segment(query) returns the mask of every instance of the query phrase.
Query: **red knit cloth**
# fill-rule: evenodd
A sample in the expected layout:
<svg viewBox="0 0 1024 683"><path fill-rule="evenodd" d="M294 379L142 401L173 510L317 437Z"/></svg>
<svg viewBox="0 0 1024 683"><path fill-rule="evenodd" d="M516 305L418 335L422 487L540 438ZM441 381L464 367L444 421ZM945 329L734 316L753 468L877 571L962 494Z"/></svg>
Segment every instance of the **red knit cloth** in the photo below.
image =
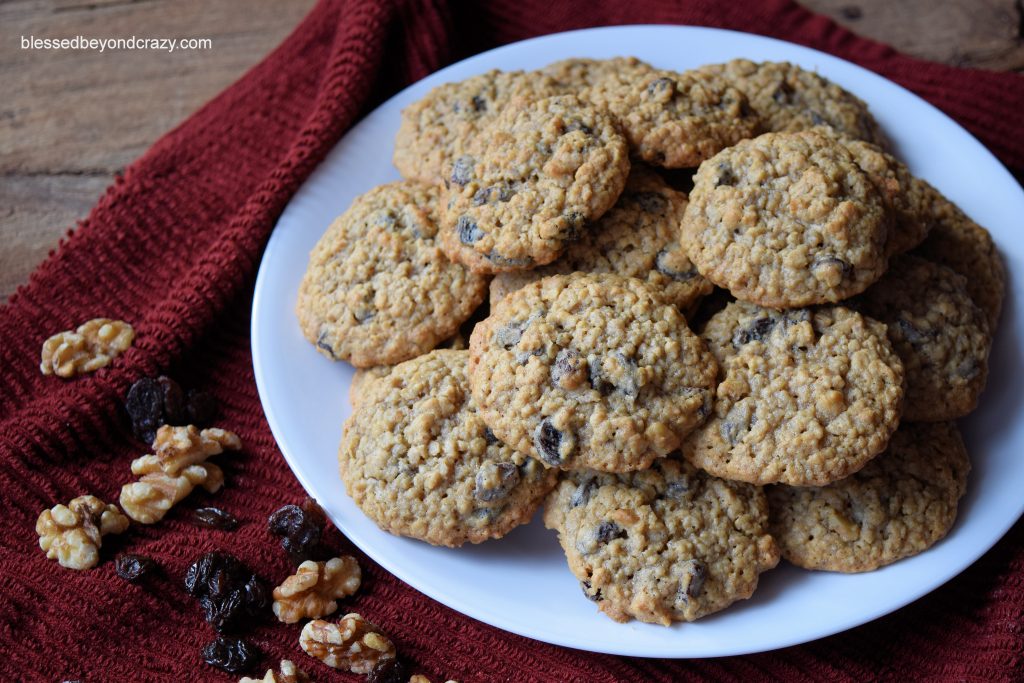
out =
<svg viewBox="0 0 1024 683"><path fill-rule="evenodd" d="M199 650L214 634L181 586L185 568L199 553L220 548L239 556L275 585L292 567L265 527L269 512L304 495L276 448L257 398L249 347L250 298L262 250L284 204L342 134L382 98L457 58L510 41L586 26L638 23L698 24L763 33L821 49L865 66L917 92L957 119L1011 167L1024 167L1024 79L1016 75L963 70L914 60L852 34L786 0L756 2L599 0L572 3L532 0L476 6L440 0L380 2L324 0L280 47L245 77L160 141L117 180L85 221L0 312L0 481L5 529L0 539L0 666L4 681L155 681L238 680L202 664ZM384 627L408 662L435 681L620 681L919 678L980 681L1019 680L1024 662L1024 525L1018 524L994 549L946 586L888 617L839 635L798 647L752 656L694 661L643 660L592 654L546 645L483 625L418 594L360 555L366 582L357 597L343 605ZM99 568L80 572L62 569L39 550L34 525L40 510L87 492L115 502L132 458L146 451L130 436L121 400L135 379L162 373L215 394L222 404L219 425L237 432L246 444L243 454L222 457L228 485L209 501L236 514L244 524L234 533L197 528L188 521L205 496L196 492L158 524L106 539ZM99 316L130 320L138 334L135 346L104 370L69 382L39 374L40 343L51 334ZM300 652L297 628L267 618L250 635L265 653L264 666L291 657L319 681L364 679L330 670ZM153 556L164 568L161 576L138 587L116 578L112 556L127 550Z"/></svg>

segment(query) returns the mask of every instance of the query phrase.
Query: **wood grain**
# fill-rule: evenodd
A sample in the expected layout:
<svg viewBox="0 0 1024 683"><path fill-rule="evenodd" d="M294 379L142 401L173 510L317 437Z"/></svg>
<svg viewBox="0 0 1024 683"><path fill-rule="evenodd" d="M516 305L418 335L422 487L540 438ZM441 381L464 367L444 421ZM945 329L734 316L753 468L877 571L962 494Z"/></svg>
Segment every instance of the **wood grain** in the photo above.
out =
<svg viewBox="0 0 1024 683"><path fill-rule="evenodd" d="M119 169L141 154L150 144L231 83L278 44L312 7L314 0L6 0L0 3L0 21L6 38L0 42L0 80L3 84L0 120L0 301L13 292L75 222L84 217ZM1021 40L1021 0L801 0L809 8L829 15L858 33L888 43L910 54L959 65L1021 70L1024 66L1024 45ZM201 51L62 51L21 49L20 37L76 37L210 37L213 48Z"/></svg>

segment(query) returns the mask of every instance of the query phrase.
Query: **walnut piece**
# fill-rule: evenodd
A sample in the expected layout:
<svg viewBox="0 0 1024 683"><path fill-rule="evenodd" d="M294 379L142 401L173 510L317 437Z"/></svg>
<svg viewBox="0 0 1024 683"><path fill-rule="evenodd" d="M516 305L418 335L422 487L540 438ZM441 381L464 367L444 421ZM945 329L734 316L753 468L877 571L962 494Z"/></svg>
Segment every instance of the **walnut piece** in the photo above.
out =
<svg viewBox="0 0 1024 683"><path fill-rule="evenodd" d="M306 673L296 667L292 661L288 660L282 660L278 670L268 669L263 678L257 679L246 677L241 678L239 683L310 683L310 678Z"/></svg>
<svg viewBox="0 0 1024 683"><path fill-rule="evenodd" d="M350 555L323 562L307 561L300 564L294 575L290 576L278 587L273 590L273 612L282 623L295 623L305 618L319 618L331 614L337 610L337 600L354 594L361 584L361 572L357 561Z"/></svg>
<svg viewBox="0 0 1024 683"><path fill-rule="evenodd" d="M39 542L49 559L57 559L61 566L78 570L91 568L97 565L103 536L110 533L119 534L126 530L130 522L114 504L106 504L95 496L88 495L75 498L66 505L57 505L41 513L37 519L36 530L40 537Z"/></svg>
<svg viewBox="0 0 1024 683"><path fill-rule="evenodd" d="M181 426L162 425L158 430L152 445L155 456L164 472L171 475L176 475L189 466L201 463L211 456L219 454L226 450L240 450L242 445L238 436L231 432L217 428L199 430L195 425Z"/></svg>
<svg viewBox="0 0 1024 683"><path fill-rule="evenodd" d="M307 623L302 630L300 637L300 645L305 652L331 667L360 674L368 674L380 660L396 657L395 647L389 639L378 632L378 627L366 621L357 612L345 615L337 624L319 620L315 620Z"/></svg>
<svg viewBox="0 0 1024 683"><path fill-rule="evenodd" d="M74 331L64 331L54 335L45 341L42 348L40 370L45 375L55 374L65 379L81 374L92 372L106 366L117 356L131 346L135 336L133 328L127 322L103 318L96 318L83 323Z"/></svg>
<svg viewBox="0 0 1024 683"><path fill-rule="evenodd" d="M208 493L215 493L223 486L224 478L223 471L211 462L188 466L177 476L170 475L159 469L159 465L155 463L156 471L147 472L136 482L125 484L122 488L120 496L121 505L127 515L137 522L144 524L152 524L161 520L173 506L189 495L196 486L202 486ZM133 462L133 473L144 468L135 466L138 462L156 456L144 456Z"/></svg>
<svg viewBox="0 0 1024 683"><path fill-rule="evenodd" d="M200 430L193 425L183 426L163 425L157 432L153 445L154 453L135 459L131 465L132 473L140 477L139 481L126 484L121 488L120 501L125 513L135 521L145 524L152 524L162 519L173 506L189 495L196 486L202 486L208 493L216 493L224 484L223 470L212 463L205 462L210 456L220 454L224 449L239 450L242 445L238 436L231 432L218 428Z"/></svg>

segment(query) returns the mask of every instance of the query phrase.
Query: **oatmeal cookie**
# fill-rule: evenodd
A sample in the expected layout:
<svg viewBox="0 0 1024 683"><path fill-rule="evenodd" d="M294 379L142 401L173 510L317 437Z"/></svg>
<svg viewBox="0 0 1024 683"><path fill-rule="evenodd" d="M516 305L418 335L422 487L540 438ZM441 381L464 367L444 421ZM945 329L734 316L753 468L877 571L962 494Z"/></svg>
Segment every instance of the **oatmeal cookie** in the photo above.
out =
<svg viewBox="0 0 1024 683"><path fill-rule="evenodd" d="M590 468L606 471L642 470L677 447L681 439L704 420L710 408L717 365L703 343L689 330L682 315L639 280L610 275L575 274L550 276L527 286L499 302L488 319L477 325L471 337L469 372L474 398L483 418L496 435L515 449L562 469Z"/></svg>
<svg viewBox="0 0 1024 683"><path fill-rule="evenodd" d="M894 260L884 277L858 300L857 304L864 312L888 325L888 336L906 369L906 400L903 417L910 421L945 421L964 416L974 409L987 380L989 351L991 340L984 312L974 304L967 292L965 279L950 269L915 256L906 255Z"/></svg>
<svg viewBox="0 0 1024 683"><path fill-rule="evenodd" d="M552 63L540 70L540 74L553 80L557 87L567 93L579 94L613 74L617 74L624 80L637 80L656 71L654 67L634 57L616 57L607 59L571 58Z"/></svg>
<svg viewBox="0 0 1024 683"><path fill-rule="evenodd" d="M932 187L932 201L929 207L934 227L928 238L921 246L917 253L932 261L950 268L966 278L966 288L972 299L985 313L990 332L995 332L1002 307L1005 290L1006 273L1004 265L989 232L972 220L957 206Z"/></svg>
<svg viewBox="0 0 1024 683"><path fill-rule="evenodd" d="M297 312L304 335L327 357L347 360L357 367L391 364L422 354L453 333L470 316L486 295L487 279L446 260L435 240L437 232L436 207L438 190L432 186L406 181L380 186L357 198L349 209L333 222L312 252L298 295Z"/></svg>
<svg viewBox="0 0 1024 683"><path fill-rule="evenodd" d="M904 368L886 337L886 326L843 307L775 311L736 301L711 318L701 335L722 367L712 417L683 444L683 455L692 463L719 477L759 484L781 482L796 486L825 485L859 470L884 449L899 421L903 395Z"/></svg>
<svg viewBox="0 0 1024 683"><path fill-rule="evenodd" d="M752 107L764 119L765 129L772 132L795 132L827 124L842 135L864 140L886 148L885 138L865 103L849 92L816 73L787 62L766 62L756 63L746 59L736 59L726 63L703 66L698 71L719 76L746 95Z"/></svg>
<svg viewBox="0 0 1024 683"><path fill-rule="evenodd" d="M430 183L440 183L443 178L443 168L465 153L471 143L487 125L515 100L520 98L533 101L557 94L564 89L542 73L517 71L508 72L494 70L459 82L444 84L433 89L424 98L403 109L402 119L395 143L393 163L404 178Z"/></svg>
<svg viewBox="0 0 1024 683"><path fill-rule="evenodd" d="M455 159L446 176L441 244L448 256L478 272L497 272L530 268L551 262L563 252L569 242L578 238L589 222L597 219L613 205L624 187L630 169L626 143L610 116L583 104L576 96L566 95L509 107L472 146L468 154Z"/></svg>
<svg viewBox="0 0 1024 683"><path fill-rule="evenodd" d="M761 131L760 119L750 106L742 93L717 76L696 71L680 72L657 70L648 71L626 70L605 70L592 86L581 93L582 98L609 111L620 121L628 139L633 154L648 163L669 168L694 167L721 150Z"/></svg>
<svg viewBox="0 0 1024 683"><path fill-rule="evenodd" d="M699 274L686 255L679 242L681 218L686 205L686 196L670 188L656 173L642 166L633 166L625 189L614 206L577 241L571 244L561 258L551 264L529 271L500 273L491 281L490 300L492 307L505 296L529 283L550 275L576 272L611 273L643 280L685 313L693 308L700 298L711 291L713 285Z"/></svg>
<svg viewBox="0 0 1024 683"><path fill-rule="evenodd" d="M631 618L667 626L673 621L691 621L750 597L757 585L759 573L776 566L780 554L768 530L768 504L760 487L717 479L673 458L660 459L648 470L626 474L605 474L589 471L571 472L562 479L545 504L544 525L557 531L571 570L580 581L584 594L611 618L622 623Z"/></svg>
<svg viewBox="0 0 1024 683"><path fill-rule="evenodd" d="M827 486L798 488L780 485L767 488L771 514L771 531L780 546L783 557L794 564L809 569L849 572L869 571L922 552L944 537L955 522L959 500L965 492L970 463L962 438L953 422L902 424L892 438L886 451L856 474Z"/></svg>
<svg viewBox="0 0 1024 683"><path fill-rule="evenodd" d="M683 221L683 244L702 275L742 300L776 308L793 308L839 301L862 291L881 276L886 267L890 220L883 198L849 151L837 141L818 132L772 133L738 143L700 165Z"/></svg>
<svg viewBox="0 0 1024 683"><path fill-rule="evenodd" d="M385 531L449 547L501 537L520 524L527 523L555 482L557 472L501 443L480 419L471 396L466 375L467 351L437 350L396 366L388 376L372 382L345 425L345 433L339 452L340 471L347 491L359 507Z"/></svg>

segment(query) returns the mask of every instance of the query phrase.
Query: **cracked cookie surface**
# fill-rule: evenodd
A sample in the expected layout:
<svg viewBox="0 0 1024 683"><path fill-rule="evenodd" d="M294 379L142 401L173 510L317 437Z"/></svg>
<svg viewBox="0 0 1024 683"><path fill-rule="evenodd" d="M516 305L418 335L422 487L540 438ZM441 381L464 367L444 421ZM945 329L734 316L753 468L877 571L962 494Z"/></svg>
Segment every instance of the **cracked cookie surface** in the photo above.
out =
<svg viewBox="0 0 1024 683"><path fill-rule="evenodd" d="M867 141L885 147L886 141L866 104L854 95L816 73L787 62L755 62L745 59L736 59L726 63L700 67L698 71L720 76L747 96L752 107L764 120L765 130L773 132L795 132L827 124L843 135Z"/></svg>
<svg viewBox="0 0 1024 683"><path fill-rule="evenodd" d="M594 221L612 207L625 185L630 167L626 143L610 116L584 104L574 96L566 95L510 106L473 144L468 153L455 160L446 173L441 243L446 255L480 273L526 269L552 262Z"/></svg>
<svg viewBox="0 0 1024 683"><path fill-rule="evenodd" d="M811 131L800 133L769 133L727 149L700 165L683 222L683 244L702 275L742 300L777 308L790 308L840 301L864 290L882 275L886 267L890 218L880 194L845 146L821 133Z"/></svg>
<svg viewBox="0 0 1024 683"><path fill-rule="evenodd" d="M694 167L721 150L761 131L761 120L749 105L746 96L717 76L696 71L679 71L630 69L604 69L581 94L581 98L607 110L620 122L629 141L632 153L647 163L670 168Z"/></svg>
<svg viewBox="0 0 1024 683"><path fill-rule="evenodd" d="M529 520L555 482L557 472L497 441L478 414L471 397L466 374L467 351L438 350L395 366L387 376L372 381L349 419L339 453L340 472L347 491L359 507L384 530L437 545L453 546L500 537Z"/></svg>
<svg viewBox="0 0 1024 683"><path fill-rule="evenodd" d="M824 485L857 471L883 450L899 421L903 395L904 367L886 337L885 325L842 307L776 311L737 301L711 317L701 335L722 367L711 418L684 442L681 452L692 463L717 476L758 484L781 482L797 486Z"/></svg>
<svg viewBox="0 0 1024 683"><path fill-rule="evenodd" d="M955 522L959 500L965 492L970 463L963 441L953 422L902 424L892 438L886 451L856 474L824 487L804 487L774 486L767 489L771 512L771 529L785 559L803 568L847 572L869 571L922 552L944 537Z"/></svg>
<svg viewBox="0 0 1024 683"><path fill-rule="evenodd" d="M612 619L623 622L630 618L667 625L674 621L691 621L750 597L757 585L760 573L777 565L780 553L768 530L768 505L761 488L716 478L674 458L659 459L649 470L625 474L605 474L588 471L571 472L564 477L545 502L544 525L557 531L571 570L580 581L584 594Z"/></svg>
<svg viewBox="0 0 1024 683"><path fill-rule="evenodd" d="M717 365L703 343L688 328L682 315L639 280L611 275L576 274L551 276L522 288L497 304L490 317L475 327L470 342L470 379L479 412L497 436L514 448L561 469L593 468L608 471L626 471L644 468L676 448L682 438L704 420L710 408Z"/></svg>
<svg viewBox="0 0 1024 683"><path fill-rule="evenodd" d="M484 299L488 280L445 258L435 240L438 229L436 211L439 191L433 186L407 181L377 187L356 199L346 212L333 222L313 250L300 288L296 310L304 336L329 358L347 360L357 367L392 364L423 354L454 333Z"/></svg>
<svg viewBox="0 0 1024 683"><path fill-rule="evenodd" d="M893 261L887 274L859 298L857 305L867 314L888 325L888 335L906 370L906 396L903 418L910 421L943 421L961 417L973 411L985 386L988 373L988 357L991 341L984 312L974 304L967 292L965 279L950 269L915 256L905 255Z"/></svg>
<svg viewBox="0 0 1024 683"><path fill-rule="evenodd" d="M701 276L686 255L679 242L681 218L686 205L686 196L669 187L655 172L641 166L633 166L625 189L614 206L600 219L587 229L579 240L571 244L560 258L551 264L527 271L500 273L490 283L490 301L492 306L510 293L546 276L576 272L611 273L643 280L685 313L713 289L711 283Z"/></svg>
<svg viewBox="0 0 1024 683"><path fill-rule="evenodd" d="M916 253L932 261L950 268L966 278L967 290L973 300L985 313L990 332L995 332L1002 307L1006 284L1006 269L990 233L965 214L960 208L934 189L930 208L934 228Z"/></svg>
<svg viewBox="0 0 1024 683"><path fill-rule="evenodd" d="M402 120L396 137L393 158L394 164L404 178L430 183L441 183L445 166L464 154L473 140L516 99L536 100L557 94L562 90L553 80L535 72L493 70L458 82L447 83L434 88L422 99L408 106L402 113Z"/></svg>

